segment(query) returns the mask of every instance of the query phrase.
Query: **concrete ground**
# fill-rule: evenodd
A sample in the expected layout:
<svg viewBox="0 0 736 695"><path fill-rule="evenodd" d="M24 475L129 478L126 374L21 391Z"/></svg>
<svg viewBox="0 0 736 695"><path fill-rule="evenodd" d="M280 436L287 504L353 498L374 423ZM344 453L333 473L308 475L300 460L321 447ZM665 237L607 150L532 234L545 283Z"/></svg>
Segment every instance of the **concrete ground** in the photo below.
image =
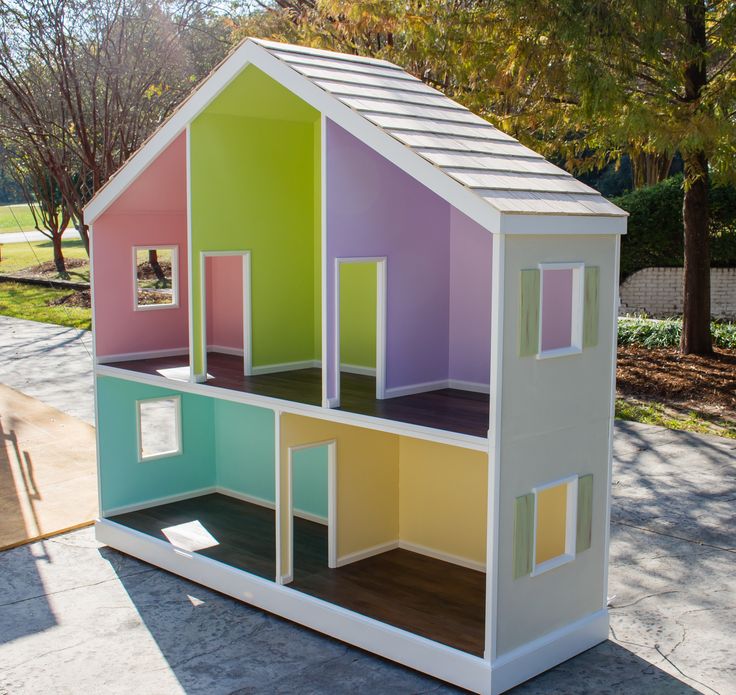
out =
<svg viewBox="0 0 736 695"><path fill-rule="evenodd" d="M11 232L0 234L0 245L14 243L24 243L38 241L48 241L49 237L36 230L23 232ZM80 236L76 229L67 229L62 236L65 241L80 239Z"/></svg>
<svg viewBox="0 0 736 695"><path fill-rule="evenodd" d="M96 694L142 692L147 694L346 693L456 693L448 686L252 608L96 544L91 528L0 553L0 695L33 693ZM736 693L736 454L736 441L619 422L615 438L610 583L612 630L608 641L517 688L514 693L529 695ZM62 403L64 388L47 388L34 367L34 354L46 367L65 365L79 386L86 383L82 353L65 329L19 326L1 319L0 380L23 378L29 389ZM74 390L65 399L69 408L92 411ZM16 331L15 347L8 347L7 326ZM12 357L27 371L17 378Z"/></svg>

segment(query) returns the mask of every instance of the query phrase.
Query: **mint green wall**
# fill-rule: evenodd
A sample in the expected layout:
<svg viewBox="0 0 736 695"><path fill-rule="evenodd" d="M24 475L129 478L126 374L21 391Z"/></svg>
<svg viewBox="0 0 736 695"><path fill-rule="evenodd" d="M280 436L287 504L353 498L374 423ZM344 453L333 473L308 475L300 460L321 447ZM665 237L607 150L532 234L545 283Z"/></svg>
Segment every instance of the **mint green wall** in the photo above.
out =
<svg viewBox="0 0 736 695"><path fill-rule="evenodd" d="M375 368L376 364L376 263L349 263L340 265L340 361L344 364Z"/></svg>
<svg viewBox="0 0 736 695"><path fill-rule="evenodd" d="M255 68L250 65L190 125L192 254L192 276L195 372L201 373L201 311L199 254L203 250L251 250L252 277L252 337L254 366L318 359L321 337L319 297L321 279L318 261L321 252L315 246L320 237L319 160L314 158L319 149L319 113Z"/></svg>
<svg viewBox="0 0 736 695"><path fill-rule="evenodd" d="M212 427L213 401L207 397L180 393L176 391L108 377L98 377L97 384L99 454L101 462L100 476L103 512L110 509L188 492L215 485L215 463ZM138 462L137 448L136 401L149 398L181 395L182 438L183 454L144 462Z"/></svg>
<svg viewBox="0 0 736 695"><path fill-rule="evenodd" d="M294 509L327 518L328 512L328 450L327 446L296 450L292 455L293 476L292 480Z"/></svg>
<svg viewBox="0 0 736 695"><path fill-rule="evenodd" d="M273 411L239 403L216 400L214 404L214 432L217 469L217 484L225 488L273 502L275 501L275 439L274 416Z"/></svg>

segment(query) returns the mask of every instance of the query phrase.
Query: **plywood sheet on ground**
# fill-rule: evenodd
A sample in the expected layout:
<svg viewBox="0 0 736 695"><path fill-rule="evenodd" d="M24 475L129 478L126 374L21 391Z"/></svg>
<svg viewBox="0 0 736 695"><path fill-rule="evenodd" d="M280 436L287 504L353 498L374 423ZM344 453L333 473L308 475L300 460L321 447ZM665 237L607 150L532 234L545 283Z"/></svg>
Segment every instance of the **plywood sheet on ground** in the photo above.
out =
<svg viewBox="0 0 736 695"><path fill-rule="evenodd" d="M95 430L87 424L8 387L0 385L0 549L45 536L92 521L98 515L95 447Z"/></svg>

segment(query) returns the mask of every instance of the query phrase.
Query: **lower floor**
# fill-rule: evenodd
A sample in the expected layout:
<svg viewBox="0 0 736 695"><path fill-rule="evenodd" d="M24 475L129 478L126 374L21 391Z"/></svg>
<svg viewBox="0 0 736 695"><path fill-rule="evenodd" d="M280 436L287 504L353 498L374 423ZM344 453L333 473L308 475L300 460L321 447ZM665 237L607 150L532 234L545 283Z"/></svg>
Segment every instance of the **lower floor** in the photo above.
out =
<svg viewBox="0 0 736 695"><path fill-rule="evenodd" d="M393 549L335 568L328 568L328 530L326 525L295 516L293 522L293 579L289 587L390 625L477 656L482 656L484 647L485 603L485 573L400 548ZM167 542L184 552L194 552L267 579L275 579L275 514L272 509L221 494L210 494L112 516L109 520Z"/></svg>

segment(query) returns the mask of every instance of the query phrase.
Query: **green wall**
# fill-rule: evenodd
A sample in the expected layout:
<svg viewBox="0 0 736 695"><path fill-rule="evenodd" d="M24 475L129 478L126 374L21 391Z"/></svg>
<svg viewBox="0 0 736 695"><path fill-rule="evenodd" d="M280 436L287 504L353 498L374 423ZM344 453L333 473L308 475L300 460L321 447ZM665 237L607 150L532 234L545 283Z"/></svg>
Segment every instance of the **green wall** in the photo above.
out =
<svg viewBox="0 0 736 695"><path fill-rule="evenodd" d="M292 457L293 475L292 479L293 499L293 506L295 510L306 512L322 517L326 519L328 515L328 447L324 446L295 450Z"/></svg>
<svg viewBox="0 0 736 695"><path fill-rule="evenodd" d="M183 493L214 485L216 474L212 426L213 400L205 397L108 377L98 377L97 390L99 454L102 464L100 477L103 510L120 507ZM181 395L182 439L182 454L143 462L138 461L137 443L136 400Z"/></svg>
<svg viewBox="0 0 736 695"><path fill-rule="evenodd" d="M348 263L340 265L340 363L365 367L376 368L376 263Z"/></svg>
<svg viewBox="0 0 736 695"><path fill-rule="evenodd" d="M194 371L202 373L202 340L199 255L202 250L251 250L252 275L252 337L254 366L318 359L321 337L319 297L321 280L319 261L320 218L319 171L320 114L252 66L245 69L190 126L192 255L192 282L194 322Z"/></svg>
<svg viewBox="0 0 736 695"><path fill-rule="evenodd" d="M275 502L275 440L274 413L270 410L228 401L214 400L214 434L217 468L217 485L272 502Z"/></svg>

